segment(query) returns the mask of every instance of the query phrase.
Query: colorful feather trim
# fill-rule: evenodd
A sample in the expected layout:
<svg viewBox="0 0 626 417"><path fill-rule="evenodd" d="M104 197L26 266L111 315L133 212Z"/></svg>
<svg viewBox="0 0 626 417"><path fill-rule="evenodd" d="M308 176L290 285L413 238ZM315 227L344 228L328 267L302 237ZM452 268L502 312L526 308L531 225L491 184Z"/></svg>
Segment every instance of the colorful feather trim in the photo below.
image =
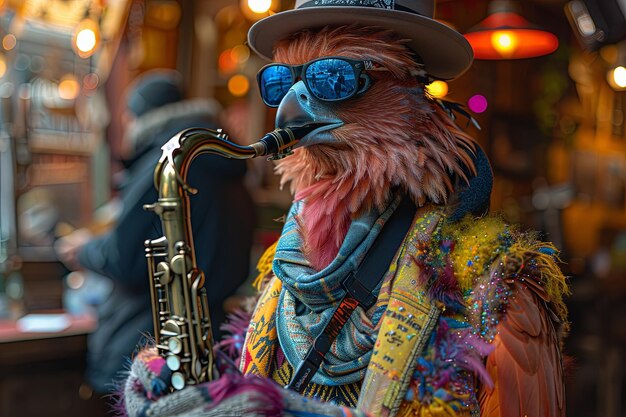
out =
<svg viewBox="0 0 626 417"><path fill-rule="evenodd" d="M220 329L224 331L226 335L215 345L215 349L224 353L230 359L238 362L240 360L243 348L246 332L253 314L242 310L237 310L228 315L226 322L220 326Z"/></svg>

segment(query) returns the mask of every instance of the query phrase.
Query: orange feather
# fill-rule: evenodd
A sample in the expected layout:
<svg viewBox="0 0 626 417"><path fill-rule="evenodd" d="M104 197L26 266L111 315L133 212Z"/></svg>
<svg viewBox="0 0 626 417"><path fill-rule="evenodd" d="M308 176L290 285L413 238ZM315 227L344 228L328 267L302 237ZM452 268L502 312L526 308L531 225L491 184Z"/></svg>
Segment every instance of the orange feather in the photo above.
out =
<svg viewBox="0 0 626 417"><path fill-rule="evenodd" d="M513 295L509 301L506 316L497 327L498 333L493 342L495 349L487 358L486 367L495 384L493 389L483 386L478 394L481 408L481 417L561 417L565 417L563 371L557 331L551 320L550 312L540 293L535 292L536 287L526 285L516 280L512 285Z"/></svg>

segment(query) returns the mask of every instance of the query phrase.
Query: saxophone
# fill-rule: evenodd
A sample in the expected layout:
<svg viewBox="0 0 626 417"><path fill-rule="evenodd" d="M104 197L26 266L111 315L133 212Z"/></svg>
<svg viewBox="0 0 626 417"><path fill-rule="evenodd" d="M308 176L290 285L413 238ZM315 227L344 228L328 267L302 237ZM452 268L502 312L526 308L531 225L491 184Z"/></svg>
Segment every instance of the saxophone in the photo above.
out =
<svg viewBox="0 0 626 417"><path fill-rule="evenodd" d="M187 129L174 136L162 147L163 153L154 171L154 183L159 195L158 201L143 208L156 213L160 218L164 235L157 239L145 241L145 252L148 264L155 341L159 354L165 359L167 367L172 371L170 385L176 391L188 386L212 380L218 377L215 363L211 322L203 272L197 267L190 218L189 193L194 194L198 191L186 183L187 172L194 158L205 153L217 154L227 158L248 159L270 154L269 159L279 159L291 153L294 145L308 133L315 129L314 124L303 127L279 129L274 130L250 146L241 146L229 141L228 136L219 129L215 130L200 128Z"/></svg>

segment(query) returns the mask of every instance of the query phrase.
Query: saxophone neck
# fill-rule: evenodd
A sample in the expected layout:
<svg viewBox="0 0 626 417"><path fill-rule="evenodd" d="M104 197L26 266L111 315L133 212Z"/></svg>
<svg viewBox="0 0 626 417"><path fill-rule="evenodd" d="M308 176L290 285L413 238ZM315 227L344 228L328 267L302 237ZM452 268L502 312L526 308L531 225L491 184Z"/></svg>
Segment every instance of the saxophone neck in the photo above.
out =
<svg viewBox="0 0 626 417"><path fill-rule="evenodd" d="M193 128L182 131L173 137L161 147L163 151L154 173L154 183L158 190L161 181L163 169L166 164L173 166L178 181L188 192L193 190L185 184L184 180L187 169L191 161L198 155L204 153L210 153L220 155L227 158L240 159L249 159L261 156L268 156L269 160L281 159L291 154L293 149L300 140L320 126L314 124L298 127L292 127L280 128L266 134L259 140L248 146L242 146L228 140L228 135L220 129L215 130L204 128Z"/></svg>

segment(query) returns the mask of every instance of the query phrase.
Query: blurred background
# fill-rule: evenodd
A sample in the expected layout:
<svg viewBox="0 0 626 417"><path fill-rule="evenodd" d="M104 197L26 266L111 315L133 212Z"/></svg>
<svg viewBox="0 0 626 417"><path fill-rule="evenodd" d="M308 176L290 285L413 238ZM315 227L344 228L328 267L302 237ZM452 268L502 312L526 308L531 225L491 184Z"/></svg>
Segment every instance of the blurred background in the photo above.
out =
<svg viewBox="0 0 626 417"><path fill-rule="evenodd" d="M96 233L108 229L118 210L111 202L116 195L124 131L124 91L135 77L154 68L172 68L182 73L188 98L214 98L222 107L218 123L238 143L252 143L273 128L274 111L261 104L254 75L264 63L246 47L246 31L257 19L293 6L289 0L0 0L0 416L105 416L106 409L84 378L86 339L98 324L92 309L110 290L110 284L67 269L55 254L54 241L80 228ZM431 94L463 104L481 126L480 131L461 116L458 122L479 141L490 158L495 176L491 210L538 232L562 250L563 270L570 278L573 294L568 300L572 329L564 347L568 357L568 416L626 417L626 192L626 4L619 0L530 0L515 2L496 0L439 0L436 17L468 36L477 58L471 70L452 83L436 82L428 86ZM251 259L253 266L262 250L277 238L281 225L273 220L284 214L291 197L279 188L270 163L261 158L250 161L246 181L258 212Z"/></svg>

